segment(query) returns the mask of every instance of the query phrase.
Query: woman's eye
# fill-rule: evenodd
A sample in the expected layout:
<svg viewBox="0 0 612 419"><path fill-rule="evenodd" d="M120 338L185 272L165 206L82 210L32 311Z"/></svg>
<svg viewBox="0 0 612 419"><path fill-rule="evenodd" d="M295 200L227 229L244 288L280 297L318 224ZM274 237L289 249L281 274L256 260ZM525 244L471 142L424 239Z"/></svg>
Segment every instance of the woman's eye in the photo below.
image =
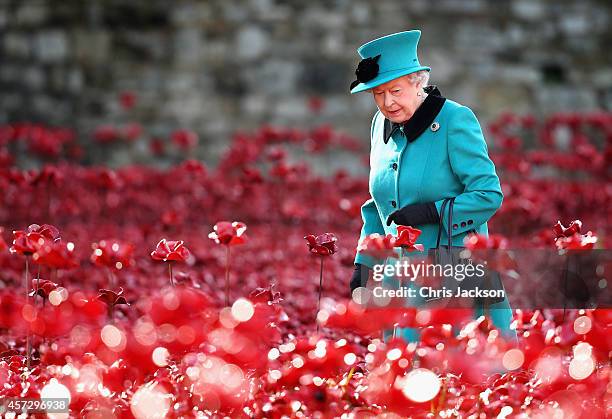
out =
<svg viewBox="0 0 612 419"><path fill-rule="evenodd" d="M396 89L392 91L392 93L397 94L401 91L398 89Z"/></svg>

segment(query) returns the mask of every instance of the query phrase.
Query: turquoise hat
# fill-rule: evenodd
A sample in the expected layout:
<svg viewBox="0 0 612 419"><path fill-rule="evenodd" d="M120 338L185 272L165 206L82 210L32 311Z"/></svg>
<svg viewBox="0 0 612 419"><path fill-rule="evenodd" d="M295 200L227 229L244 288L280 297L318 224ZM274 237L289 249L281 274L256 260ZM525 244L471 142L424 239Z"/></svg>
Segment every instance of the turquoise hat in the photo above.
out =
<svg viewBox="0 0 612 419"><path fill-rule="evenodd" d="M371 41L359 47L357 51L362 58L356 71L357 79L351 85L351 93L361 92L402 76L422 70L430 71L430 67L422 66L419 62L417 54L417 47L421 33L419 29L391 34Z"/></svg>

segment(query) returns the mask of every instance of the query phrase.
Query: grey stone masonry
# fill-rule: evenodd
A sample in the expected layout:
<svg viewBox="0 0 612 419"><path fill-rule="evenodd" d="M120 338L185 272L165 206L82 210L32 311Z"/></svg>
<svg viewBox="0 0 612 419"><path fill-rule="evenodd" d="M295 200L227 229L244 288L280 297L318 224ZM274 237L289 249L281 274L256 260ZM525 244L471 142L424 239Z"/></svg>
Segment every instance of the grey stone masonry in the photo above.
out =
<svg viewBox="0 0 612 419"><path fill-rule="evenodd" d="M609 109L612 105L611 2L603 0L439 0L310 0L99 0L77 1L43 0L1 0L0 13L0 122L33 121L76 128L85 147L93 139L91 134L98 125L138 122L144 127L143 139L168 138L172 131L181 127L198 131L200 140L196 156L206 159L222 147L235 129L251 129L267 122L306 128L326 122L367 142L374 105L367 93L352 96L347 92L359 59L355 48L370 39L398 31L418 28L423 31L419 50L421 62L432 67L431 84L437 84L444 95L472 107L484 123L505 110L542 116L555 111ZM138 106L126 112L118 105L118 95L125 91L135 92ZM308 105L313 97L324 101L319 113L314 114Z"/></svg>

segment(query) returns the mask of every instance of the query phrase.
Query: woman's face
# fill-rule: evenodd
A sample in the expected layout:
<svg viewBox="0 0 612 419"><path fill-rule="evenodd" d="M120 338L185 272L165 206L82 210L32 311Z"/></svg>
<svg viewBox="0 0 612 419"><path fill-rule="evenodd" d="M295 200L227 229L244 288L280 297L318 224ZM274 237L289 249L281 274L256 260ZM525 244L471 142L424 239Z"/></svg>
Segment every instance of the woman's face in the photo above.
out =
<svg viewBox="0 0 612 419"><path fill-rule="evenodd" d="M408 75L387 82L376 87L371 90L378 108L383 114L388 119L392 122L399 123L407 121L413 114L421 103L421 98L416 94L421 90L418 83L411 82Z"/></svg>

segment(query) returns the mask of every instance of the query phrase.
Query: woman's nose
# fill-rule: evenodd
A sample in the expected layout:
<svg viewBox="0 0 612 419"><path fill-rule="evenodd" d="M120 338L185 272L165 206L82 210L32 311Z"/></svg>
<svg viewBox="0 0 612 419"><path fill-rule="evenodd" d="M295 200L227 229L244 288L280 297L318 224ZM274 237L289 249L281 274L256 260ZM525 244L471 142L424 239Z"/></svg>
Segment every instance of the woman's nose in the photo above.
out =
<svg viewBox="0 0 612 419"><path fill-rule="evenodd" d="M385 93L385 107L389 108L390 107L394 104L394 100L393 96L389 93Z"/></svg>

